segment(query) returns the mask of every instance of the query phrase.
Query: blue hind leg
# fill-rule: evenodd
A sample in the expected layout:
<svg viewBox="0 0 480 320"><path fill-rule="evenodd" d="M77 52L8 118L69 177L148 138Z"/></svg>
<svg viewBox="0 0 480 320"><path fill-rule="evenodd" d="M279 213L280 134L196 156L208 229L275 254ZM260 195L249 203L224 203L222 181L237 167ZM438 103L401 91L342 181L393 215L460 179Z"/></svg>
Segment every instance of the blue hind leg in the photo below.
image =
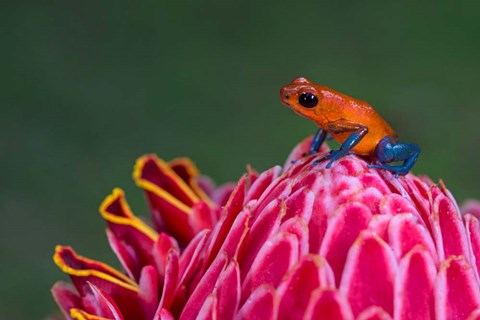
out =
<svg viewBox="0 0 480 320"><path fill-rule="evenodd" d="M410 143L397 143L392 137L388 136L383 138L377 146L375 152L375 158L382 164L378 165L375 164L369 165L369 168L385 169L395 173L395 177L406 175L416 162L420 153L420 149L418 145ZM385 163L397 162L398 161L404 161L402 165L396 166L390 165Z"/></svg>

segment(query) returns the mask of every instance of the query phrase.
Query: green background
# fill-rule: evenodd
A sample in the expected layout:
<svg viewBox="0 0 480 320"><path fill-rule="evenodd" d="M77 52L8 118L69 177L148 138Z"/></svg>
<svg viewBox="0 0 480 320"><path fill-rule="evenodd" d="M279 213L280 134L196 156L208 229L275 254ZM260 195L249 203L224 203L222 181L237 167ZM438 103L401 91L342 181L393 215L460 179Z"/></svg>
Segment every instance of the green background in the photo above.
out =
<svg viewBox="0 0 480 320"><path fill-rule="evenodd" d="M139 215L148 216L142 195L131 180L132 167L137 156L153 152L166 159L181 156L190 156L203 171L220 183L238 179L248 163L261 170L283 162L290 150L299 140L315 131L314 124L296 115L280 104L278 88L299 75L370 102L392 124L403 140L419 143L423 152L413 172L430 175L435 181L441 177L460 202L469 197L480 198L478 165L480 161L479 140L480 28L479 9L456 2L446 6L433 2L390 2L380 5L376 2L264 1L164 1L114 1L102 3L94 1L38 1L32 4L3 4L0 16L2 22L0 147L1 175L0 209L2 220L0 227L0 319L41 319L56 309L48 290L57 279L67 279L50 260L57 243L73 245L79 253L118 265L108 247L104 234L105 225L97 213L98 205L114 186L123 188L133 209Z"/></svg>

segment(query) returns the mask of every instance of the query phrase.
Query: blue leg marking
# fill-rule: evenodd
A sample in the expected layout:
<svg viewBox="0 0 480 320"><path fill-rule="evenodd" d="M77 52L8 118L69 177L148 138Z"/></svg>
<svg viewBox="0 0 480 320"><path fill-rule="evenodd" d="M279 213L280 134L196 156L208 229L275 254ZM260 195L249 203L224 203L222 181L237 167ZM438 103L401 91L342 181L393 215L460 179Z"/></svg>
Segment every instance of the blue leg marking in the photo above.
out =
<svg viewBox="0 0 480 320"><path fill-rule="evenodd" d="M330 154L323 158L317 161L330 160L325 168L329 168L332 166L333 162L340 158L352 153L351 149L361 141L368 131L367 127L362 127L357 129L344 141L339 150L334 150L330 152Z"/></svg>
<svg viewBox="0 0 480 320"><path fill-rule="evenodd" d="M307 154L311 155L314 154L318 152L321 146L325 140L327 135L327 132L320 128L316 133L309 149L309 153Z"/></svg>
<svg viewBox="0 0 480 320"><path fill-rule="evenodd" d="M369 165L369 168L385 169L395 173L395 177L397 178L401 175L406 175L416 162L420 153L420 149L418 145L410 143L397 143L392 137L388 136L383 138L377 146L375 152L375 158L382 164L378 165ZM402 165L396 166L384 164L397 161L404 161Z"/></svg>

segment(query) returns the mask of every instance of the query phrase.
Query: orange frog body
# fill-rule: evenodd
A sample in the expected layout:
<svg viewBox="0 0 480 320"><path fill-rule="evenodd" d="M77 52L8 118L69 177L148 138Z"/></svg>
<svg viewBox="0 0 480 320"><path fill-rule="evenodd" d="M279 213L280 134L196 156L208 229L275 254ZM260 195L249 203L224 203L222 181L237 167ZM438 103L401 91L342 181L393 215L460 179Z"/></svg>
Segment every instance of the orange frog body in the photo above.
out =
<svg viewBox="0 0 480 320"><path fill-rule="evenodd" d="M398 144L397 135L387 122L377 113L371 105L366 102L351 97L324 86L313 83L303 77L296 79L281 89L281 98L283 103L300 115L314 121L320 128L312 144L311 153L317 152L327 133L342 145L339 150L333 151L331 155L324 158L332 160L327 164L327 169L337 159L353 152L358 155L369 157L382 164L378 165L371 165L371 167L386 169L394 172L396 176L406 174L413 165L418 157L419 149L416 144ZM403 166L384 165L396 161L405 161Z"/></svg>

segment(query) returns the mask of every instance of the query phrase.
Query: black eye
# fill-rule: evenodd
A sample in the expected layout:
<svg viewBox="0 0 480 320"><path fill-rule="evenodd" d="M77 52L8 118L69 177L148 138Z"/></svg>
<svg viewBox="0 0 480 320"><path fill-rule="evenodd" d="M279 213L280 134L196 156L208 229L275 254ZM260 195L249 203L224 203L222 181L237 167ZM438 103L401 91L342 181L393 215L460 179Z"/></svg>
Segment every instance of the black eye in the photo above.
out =
<svg viewBox="0 0 480 320"><path fill-rule="evenodd" d="M311 93L302 93L299 97L299 104L306 108L313 108L318 104L318 100L317 96Z"/></svg>

